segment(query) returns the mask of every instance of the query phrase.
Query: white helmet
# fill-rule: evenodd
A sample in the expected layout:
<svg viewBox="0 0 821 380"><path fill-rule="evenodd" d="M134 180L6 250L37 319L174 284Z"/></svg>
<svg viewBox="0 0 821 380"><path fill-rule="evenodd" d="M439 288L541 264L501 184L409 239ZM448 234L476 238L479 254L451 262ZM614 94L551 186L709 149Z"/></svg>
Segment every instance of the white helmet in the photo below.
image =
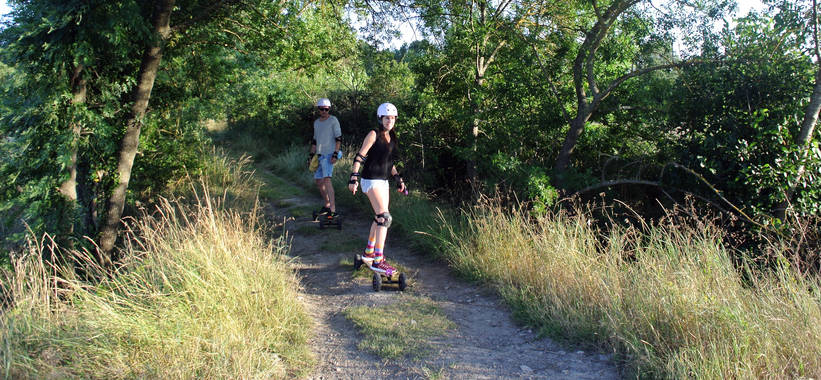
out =
<svg viewBox="0 0 821 380"><path fill-rule="evenodd" d="M397 109L393 104L389 103L382 103L378 108L377 113L377 117L379 120L383 116L398 116Z"/></svg>
<svg viewBox="0 0 821 380"><path fill-rule="evenodd" d="M331 103L329 99L327 98L320 98L317 102L317 107L331 107Z"/></svg>

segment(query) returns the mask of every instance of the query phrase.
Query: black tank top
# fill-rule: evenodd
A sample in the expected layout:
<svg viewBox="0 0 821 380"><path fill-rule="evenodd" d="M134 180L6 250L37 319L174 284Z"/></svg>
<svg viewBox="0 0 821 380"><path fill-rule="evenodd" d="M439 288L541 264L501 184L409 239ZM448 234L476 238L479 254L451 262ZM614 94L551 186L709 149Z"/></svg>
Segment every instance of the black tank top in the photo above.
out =
<svg viewBox="0 0 821 380"><path fill-rule="evenodd" d="M398 157L398 148L396 139L394 137L389 143L379 137L378 131L376 140L367 153L367 157L362 172L362 178L367 179L388 179L391 175L391 168Z"/></svg>

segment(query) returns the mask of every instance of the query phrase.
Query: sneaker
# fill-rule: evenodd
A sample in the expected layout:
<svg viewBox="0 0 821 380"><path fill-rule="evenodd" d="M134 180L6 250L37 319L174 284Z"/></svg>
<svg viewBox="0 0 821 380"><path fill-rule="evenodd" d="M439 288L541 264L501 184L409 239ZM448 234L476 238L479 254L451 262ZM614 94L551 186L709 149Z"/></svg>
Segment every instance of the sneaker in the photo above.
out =
<svg viewBox="0 0 821 380"><path fill-rule="evenodd" d="M382 260L377 264L373 266L374 268L385 272L385 276L390 277L391 277L396 270L395 268L388 264L386 260Z"/></svg>
<svg viewBox="0 0 821 380"><path fill-rule="evenodd" d="M374 252L368 253L363 251L362 256L363 260L373 261L375 257L376 257Z"/></svg>
<svg viewBox="0 0 821 380"><path fill-rule="evenodd" d="M326 214L331 212L330 208L327 207L323 207L319 210L318 214Z"/></svg>
<svg viewBox="0 0 821 380"><path fill-rule="evenodd" d="M330 210L327 214L327 219L332 219L338 217L340 214L336 212L331 212Z"/></svg>

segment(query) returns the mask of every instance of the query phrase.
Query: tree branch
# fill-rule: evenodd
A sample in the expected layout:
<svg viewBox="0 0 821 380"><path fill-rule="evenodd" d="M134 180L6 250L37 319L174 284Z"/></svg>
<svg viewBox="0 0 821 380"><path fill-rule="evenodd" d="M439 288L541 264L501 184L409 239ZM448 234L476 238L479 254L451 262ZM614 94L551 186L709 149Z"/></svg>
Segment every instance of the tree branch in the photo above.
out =
<svg viewBox="0 0 821 380"><path fill-rule="evenodd" d="M538 51L534 45L531 45L532 48L540 66L544 72L552 91L557 100L557 102L561 103L558 90L542 60L540 55ZM570 125L571 119L564 106L560 106L561 111L566 123Z"/></svg>
<svg viewBox="0 0 821 380"><path fill-rule="evenodd" d="M617 20L626 10L639 2L639 0L622 0L615 3L606 11L602 26L599 30L594 42L591 46L589 53L587 65L588 65L589 78L588 80L591 86L591 91L594 97L599 93L593 72L595 54L603 42L609 32L609 29L614 25Z"/></svg>
<svg viewBox="0 0 821 380"><path fill-rule="evenodd" d="M755 221L739 208L731 202L724 197L713 185L702 176L691 169L685 166L681 165L677 163L669 163L668 166L672 166L683 170L689 173L694 176L708 187L721 200L732 208L736 212L741 215L744 220L763 229L769 230L769 228L762 224Z"/></svg>
<svg viewBox="0 0 821 380"><path fill-rule="evenodd" d="M653 66L635 70L616 79L602 92L601 91L599 98L595 100L599 102L603 100L608 96L619 86L624 82L629 79L655 71L673 68L680 68L686 66L706 62L701 60L689 60L689 61Z"/></svg>
<svg viewBox="0 0 821 380"><path fill-rule="evenodd" d="M212 4L201 11L187 20L182 21L171 28L171 31L175 33L182 31L189 27L202 21L210 18L214 16L217 11L224 6L227 6L236 1L236 3L240 3L242 1L230 0L216 0Z"/></svg>
<svg viewBox="0 0 821 380"><path fill-rule="evenodd" d="M813 20L813 36L815 47L814 47L817 63L821 67L821 52L819 47L818 32L818 25L817 4L817 0L813 0L812 6L813 6L812 14Z"/></svg>

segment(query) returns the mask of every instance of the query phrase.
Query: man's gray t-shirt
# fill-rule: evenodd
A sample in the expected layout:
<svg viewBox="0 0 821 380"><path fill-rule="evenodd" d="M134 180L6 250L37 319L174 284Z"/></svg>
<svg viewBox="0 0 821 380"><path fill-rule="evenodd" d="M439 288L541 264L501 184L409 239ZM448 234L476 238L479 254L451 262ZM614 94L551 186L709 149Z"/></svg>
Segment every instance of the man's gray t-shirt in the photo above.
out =
<svg viewBox="0 0 821 380"><path fill-rule="evenodd" d="M335 146L336 138L341 136L341 132L340 125L336 117L331 115L324 121L320 120L319 118L314 121L314 140L316 140L316 153L321 155L332 154L335 150Z"/></svg>

